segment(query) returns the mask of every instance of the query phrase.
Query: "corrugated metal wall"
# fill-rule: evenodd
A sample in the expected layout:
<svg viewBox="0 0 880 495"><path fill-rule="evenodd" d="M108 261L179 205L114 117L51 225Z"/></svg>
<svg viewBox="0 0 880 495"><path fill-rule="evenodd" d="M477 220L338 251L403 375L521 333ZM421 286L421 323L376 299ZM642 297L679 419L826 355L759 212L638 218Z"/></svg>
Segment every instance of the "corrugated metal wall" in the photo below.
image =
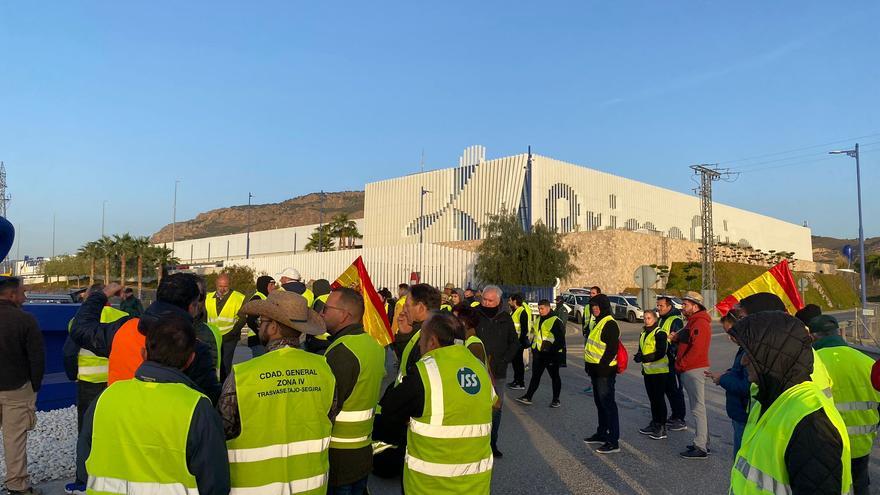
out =
<svg viewBox="0 0 880 495"><path fill-rule="evenodd" d="M251 266L258 274L275 275L287 267L297 268L306 280L324 278L332 281L347 268L358 256L362 256L375 287L388 287L392 289L400 283L408 283L411 271L419 271L420 252L422 249L423 282L438 286L450 282L459 287L466 287L469 282L475 285L473 277L476 253L433 244L407 244L409 245L387 246L320 253L305 253L236 260L230 262L231 265Z"/></svg>

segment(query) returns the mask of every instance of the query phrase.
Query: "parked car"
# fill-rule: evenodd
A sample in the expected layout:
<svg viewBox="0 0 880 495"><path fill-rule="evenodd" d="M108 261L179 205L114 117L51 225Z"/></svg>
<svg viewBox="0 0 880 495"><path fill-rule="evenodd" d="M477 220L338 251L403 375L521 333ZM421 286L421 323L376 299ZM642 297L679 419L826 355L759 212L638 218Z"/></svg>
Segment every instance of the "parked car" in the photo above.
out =
<svg viewBox="0 0 880 495"><path fill-rule="evenodd" d="M589 307L588 307L590 298L588 293L574 292L569 291L559 294L563 298L563 302L569 307L569 319L574 321L581 325L583 324L584 319L584 315L589 313Z"/></svg>
<svg viewBox="0 0 880 495"><path fill-rule="evenodd" d="M656 297L668 297L670 298L672 302L673 308L680 311L682 308L682 300L679 298L674 296L664 295L659 295Z"/></svg>
<svg viewBox="0 0 880 495"><path fill-rule="evenodd" d="M643 319L644 313L643 309L638 306L638 301L635 296L621 295L608 295L611 304L613 316L617 319L624 319L631 323L634 323Z"/></svg>

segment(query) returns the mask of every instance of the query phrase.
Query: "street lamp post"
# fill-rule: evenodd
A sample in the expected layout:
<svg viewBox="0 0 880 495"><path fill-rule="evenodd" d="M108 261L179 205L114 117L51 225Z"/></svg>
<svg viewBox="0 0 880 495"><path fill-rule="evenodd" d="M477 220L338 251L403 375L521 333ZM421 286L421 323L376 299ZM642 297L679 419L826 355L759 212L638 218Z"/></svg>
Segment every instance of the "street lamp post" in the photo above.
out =
<svg viewBox="0 0 880 495"><path fill-rule="evenodd" d="M253 196L249 191L248 196L247 223L246 246L246 259L249 259L250 247L250 241L251 219L251 200Z"/></svg>
<svg viewBox="0 0 880 495"><path fill-rule="evenodd" d="M420 190L420 201L419 224L419 260L418 264L419 268L419 281L424 282L423 264L424 238L424 196L431 192L421 185Z"/></svg>
<svg viewBox="0 0 880 495"><path fill-rule="evenodd" d="M176 255L175 251L176 231L175 233L176 225L176 211L177 195L178 185L182 180L176 179L174 185L172 216L172 257Z"/></svg>
<svg viewBox="0 0 880 495"><path fill-rule="evenodd" d="M102 239L105 235L105 212L106 208L105 208L108 201L109 200L103 200L102 203L102 213L101 234Z"/></svg>
<svg viewBox="0 0 880 495"><path fill-rule="evenodd" d="M850 157L855 158L856 164L857 186L858 220L859 218L859 250L860 260L861 306L864 311L867 302L866 293L867 289L866 278L865 252L861 200L860 172L859 149L859 145L857 142L853 150L838 150L829 152L829 154L845 154Z"/></svg>

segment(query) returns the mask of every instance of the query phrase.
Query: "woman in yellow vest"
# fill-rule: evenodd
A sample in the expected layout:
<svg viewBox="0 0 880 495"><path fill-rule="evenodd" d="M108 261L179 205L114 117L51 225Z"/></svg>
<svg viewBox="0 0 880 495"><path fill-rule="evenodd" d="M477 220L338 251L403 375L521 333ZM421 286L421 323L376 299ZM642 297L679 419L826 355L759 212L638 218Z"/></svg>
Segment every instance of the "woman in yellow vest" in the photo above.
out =
<svg viewBox="0 0 880 495"><path fill-rule="evenodd" d="M833 402L811 378L814 361L810 338L802 322L782 311L763 311L746 316L735 325L731 332L744 351L742 361L748 371L749 381L757 385L757 392L731 473L730 493L740 495L775 493L808 494L845 494L851 491L850 445L846 425Z"/></svg>
<svg viewBox="0 0 880 495"><path fill-rule="evenodd" d="M532 345L534 359L530 383L525 395L516 399L520 403L531 406L533 395L537 390L545 368L551 376L553 397L549 407L556 408L561 406L559 399L561 388L561 382L559 371L561 361L565 359L564 349L565 329L565 323L552 313L550 300L543 299L537 304L540 317L536 324L534 341Z"/></svg>
<svg viewBox="0 0 880 495"><path fill-rule="evenodd" d="M641 363L646 392L650 403L652 419L649 425L638 430L640 433L648 436L652 439L658 440L667 438L666 426L667 412L665 396L666 382L669 372L669 361L666 354L668 334L658 326L658 316L655 310L645 310L644 315L644 327L639 339L639 350L634 357L634 362Z"/></svg>

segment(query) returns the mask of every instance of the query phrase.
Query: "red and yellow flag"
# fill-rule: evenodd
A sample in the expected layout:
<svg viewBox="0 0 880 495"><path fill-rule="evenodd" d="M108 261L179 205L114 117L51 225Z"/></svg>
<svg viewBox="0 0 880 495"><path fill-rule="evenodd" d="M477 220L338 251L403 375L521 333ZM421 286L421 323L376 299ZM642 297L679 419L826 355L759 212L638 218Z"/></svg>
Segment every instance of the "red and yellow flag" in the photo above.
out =
<svg viewBox="0 0 880 495"><path fill-rule="evenodd" d="M782 300L788 311L792 315L804 307L804 303L798 290L787 260L783 260L772 268L724 299L714 307L724 316L741 300L751 295L764 292L775 294Z"/></svg>
<svg viewBox="0 0 880 495"><path fill-rule="evenodd" d="M363 295L365 309L362 322L366 332L374 337L381 345L386 346L394 340L389 321L381 299L374 287L360 255L333 283L331 288L348 287L353 289Z"/></svg>

